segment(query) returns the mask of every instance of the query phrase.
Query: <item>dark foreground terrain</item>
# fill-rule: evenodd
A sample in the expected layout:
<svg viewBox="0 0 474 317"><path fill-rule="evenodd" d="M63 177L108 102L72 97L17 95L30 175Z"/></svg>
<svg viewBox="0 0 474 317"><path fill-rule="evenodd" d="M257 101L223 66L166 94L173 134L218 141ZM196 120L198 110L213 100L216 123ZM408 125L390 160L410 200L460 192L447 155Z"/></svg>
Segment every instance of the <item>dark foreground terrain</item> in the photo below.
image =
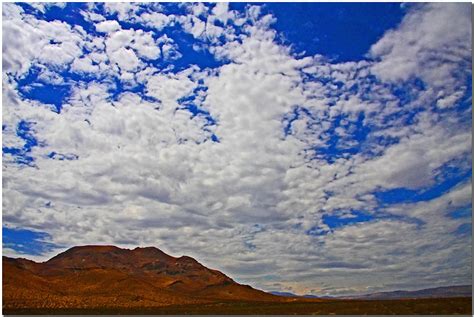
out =
<svg viewBox="0 0 474 317"><path fill-rule="evenodd" d="M216 303L185 305L172 305L164 307L142 308L123 308L67 309L4 309L3 314L78 314L82 315L91 314L138 314L149 315L172 314L194 314L198 315L213 314L229 315L252 314L267 314L271 315L288 314L301 314L324 315L334 314L339 315L413 315L417 314L424 315L446 315L450 314L463 315L472 315L471 298L464 298L418 299L388 300L321 300L317 302L302 302L298 300L291 302L276 302L236 301L224 301Z"/></svg>

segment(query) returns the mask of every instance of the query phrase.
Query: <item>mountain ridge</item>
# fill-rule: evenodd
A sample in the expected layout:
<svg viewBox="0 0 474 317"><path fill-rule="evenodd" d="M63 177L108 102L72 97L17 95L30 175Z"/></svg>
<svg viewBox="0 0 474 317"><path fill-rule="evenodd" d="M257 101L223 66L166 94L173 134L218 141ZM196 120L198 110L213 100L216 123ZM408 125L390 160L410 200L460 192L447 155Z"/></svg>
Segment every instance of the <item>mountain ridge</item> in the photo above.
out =
<svg viewBox="0 0 474 317"><path fill-rule="evenodd" d="M33 308L44 307L100 307L119 306L130 307L145 306L150 307L177 304L187 304L206 303L218 300L284 301L284 298L273 295L236 282L222 272L208 268L189 256L173 257L154 247L127 249L111 246L93 246L89 245L70 248L46 261L39 263L26 259L18 259L3 257L3 293L4 307L16 308L25 306Z"/></svg>
<svg viewBox="0 0 474 317"><path fill-rule="evenodd" d="M373 293L360 295L350 296L343 296L337 298L348 299L374 299L378 300L383 299L403 299L414 298L412 299L421 298L437 298L441 297L445 298L454 297L459 297L472 296L472 285L455 285L453 286L445 286L430 288L420 289L411 291L403 290L390 291Z"/></svg>
<svg viewBox="0 0 474 317"><path fill-rule="evenodd" d="M319 295L307 294L303 295L299 295L289 292L270 291L270 293L275 295L293 298L309 298L332 299L373 299L377 300L390 299L402 299L433 298L437 298L441 297L445 298L454 297L467 297L472 296L472 285L454 285L452 286L445 286L421 289L411 291L405 290L401 290L380 292L358 295L343 296Z"/></svg>

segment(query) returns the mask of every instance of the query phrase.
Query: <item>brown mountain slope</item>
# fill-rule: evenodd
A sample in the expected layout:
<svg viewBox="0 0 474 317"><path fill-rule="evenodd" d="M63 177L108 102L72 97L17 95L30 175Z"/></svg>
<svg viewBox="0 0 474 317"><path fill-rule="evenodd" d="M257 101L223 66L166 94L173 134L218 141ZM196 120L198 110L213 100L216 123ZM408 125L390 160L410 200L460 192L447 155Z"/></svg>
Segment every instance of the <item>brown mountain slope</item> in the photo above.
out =
<svg viewBox="0 0 474 317"><path fill-rule="evenodd" d="M72 248L42 263L38 263L28 260L3 257L3 309L28 308L49 308L154 307L179 304L211 303L220 300L287 301L287 299L266 293L237 283L227 276L216 270L209 269L192 258L185 256L177 258L168 255L156 248L123 249L113 246L83 246Z"/></svg>

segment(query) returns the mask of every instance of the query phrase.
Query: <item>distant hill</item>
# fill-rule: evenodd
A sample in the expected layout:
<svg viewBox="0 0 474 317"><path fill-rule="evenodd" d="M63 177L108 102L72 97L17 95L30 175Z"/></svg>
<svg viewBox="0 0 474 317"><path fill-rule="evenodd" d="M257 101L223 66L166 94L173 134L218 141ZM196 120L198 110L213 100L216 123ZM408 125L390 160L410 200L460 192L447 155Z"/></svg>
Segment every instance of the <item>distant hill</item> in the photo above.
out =
<svg viewBox="0 0 474 317"><path fill-rule="evenodd" d="M293 293L289 292L285 292L273 291L269 292L269 293L274 295L286 297L295 298L305 298L312 299L310 298L317 299L328 299L335 298L337 297L327 296L323 296L309 295L311 294L305 295L297 295Z"/></svg>
<svg viewBox="0 0 474 317"><path fill-rule="evenodd" d="M285 298L266 293L246 285L239 284L221 272L207 268L191 257L184 256L175 258L154 247L127 249L123 249L113 246L82 246L72 248L42 263L38 263L28 260L3 257L3 308L50 308L137 307L157 307L175 304L191 304L208 303L219 300L285 301Z"/></svg>
<svg viewBox="0 0 474 317"><path fill-rule="evenodd" d="M378 300L399 299L422 298L440 298L463 297L472 297L472 285L462 285L460 286L453 286L432 288L413 291L404 291L402 290L386 292L381 292L369 294L349 296L328 296L306 295L299 295L289 292L282 292L274 291L269 293L276 295L293 298L306 298L329 299L374 299Z"/></svg>
<svg viewBox="0 0 474 317"><path fill-rule="evenodd" d="M288 297L299 297L299 295L294 294L290 292L282 292L276 291L272 291L268 293L279 296Z"/></svg>
<svg viewBox="0 0 474 317"><path fill-rule="evenodd" d="M472 296L472 285L461 285L459 286L452 286L432 288L413 291L405 291L401 290L388 292L381 292L363 295L339 297L339 298L350 299L374 299L378 300L389 299L397 299L420 298L438 298L461 297L468 297Z"/></svg>

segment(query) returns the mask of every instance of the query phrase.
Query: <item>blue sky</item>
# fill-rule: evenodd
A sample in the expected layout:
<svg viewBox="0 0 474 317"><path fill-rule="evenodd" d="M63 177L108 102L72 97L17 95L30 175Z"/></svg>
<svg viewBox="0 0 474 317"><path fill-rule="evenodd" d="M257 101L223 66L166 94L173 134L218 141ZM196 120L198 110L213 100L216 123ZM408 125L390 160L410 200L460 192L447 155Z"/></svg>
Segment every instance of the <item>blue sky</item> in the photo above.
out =
<svg viewBox="0 0 474 317"><path fill-rule="evenodd" d="M3 4L4 51L3 56L3 252L7 255L43 260L68 247L84 244L113 244L125 247L152 245L174 255L186 254L241 281L266 290L321 295L356 294L387 290L471 283L471 101L471 24L468 4L330 3L131 4L109 3L27 4Z"/></svg>

